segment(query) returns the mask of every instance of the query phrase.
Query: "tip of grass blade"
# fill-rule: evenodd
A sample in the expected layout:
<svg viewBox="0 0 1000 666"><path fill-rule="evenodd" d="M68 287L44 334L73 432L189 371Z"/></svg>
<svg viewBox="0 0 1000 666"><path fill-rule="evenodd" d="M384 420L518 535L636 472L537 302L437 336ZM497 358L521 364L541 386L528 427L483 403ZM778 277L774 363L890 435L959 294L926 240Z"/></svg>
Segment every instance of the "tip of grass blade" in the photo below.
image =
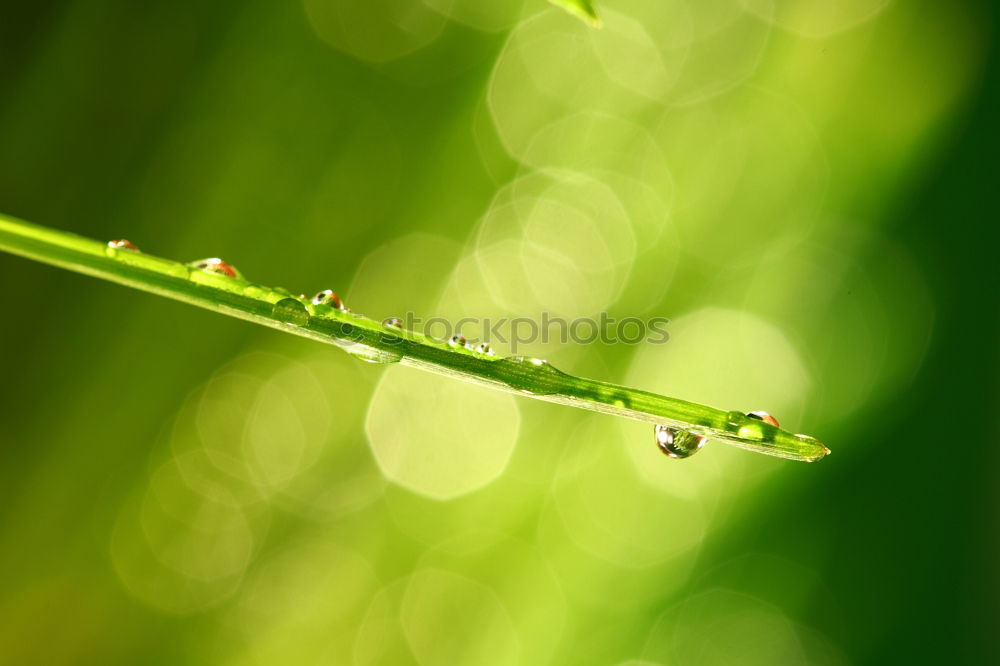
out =
<svg viewBox="0 0 1000 666"><path fill-rule="evenodd" d="M591 1L592 0L549 0L550 3L565 10L568 13L580 19L592 27L598 29L603 26L603 22L596 12Z"/></svg>
<svg viewBox="0 0 1000 666"><path fill-rule="evenodd" d="M804 454L803 459L807 462L815 462L821 460L830 454L831 450L826 446L813 438L801 435L796 436L800 438L810 440L815 443L815 448L813 452Z"/></svg>

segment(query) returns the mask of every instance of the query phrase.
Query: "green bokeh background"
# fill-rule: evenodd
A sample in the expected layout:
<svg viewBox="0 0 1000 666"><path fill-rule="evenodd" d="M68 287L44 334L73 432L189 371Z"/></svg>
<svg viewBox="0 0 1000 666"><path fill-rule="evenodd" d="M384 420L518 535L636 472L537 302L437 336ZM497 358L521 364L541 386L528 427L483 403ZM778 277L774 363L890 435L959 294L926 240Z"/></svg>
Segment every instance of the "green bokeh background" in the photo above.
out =
<svg viewBox="0 0 1000 666"><path fill-rule="evenodd" d="M11 215L95 238L127 238L154 254L178 259L222 255L255 281L307 292L333 287L354 310L380 318L411 310L422 317L659 316L672 320L667 345L533 344L528 350L570 371L732 409L772 411L789 428L821 437L834 455L814 465L772 460L716 444L683 463L661 457L646 426L510 397L404 369L360 364L338 350L9 256L0 256L0 664L584 664L605 665L987 663L998 655L1000 525L996 521L997 277L993 243L997 97L992 11L983 3L918 0L604 0L600 32L539 0L306 0L292 3L75 0L0 4L0 209Z"/></svg>

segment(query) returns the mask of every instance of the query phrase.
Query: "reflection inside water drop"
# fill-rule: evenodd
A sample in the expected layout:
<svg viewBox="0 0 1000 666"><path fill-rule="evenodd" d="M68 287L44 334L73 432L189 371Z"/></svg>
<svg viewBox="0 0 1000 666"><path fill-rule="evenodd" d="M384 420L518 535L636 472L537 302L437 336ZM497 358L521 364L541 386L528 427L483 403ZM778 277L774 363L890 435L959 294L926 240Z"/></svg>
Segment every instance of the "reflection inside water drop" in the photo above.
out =
<svg viewBox="0 0 1000 666"><path fill-rule="evenodd" d="M494 352L490 344L486 342L483 342L476 347L475 351L480 354L488 356L494 356Z"/></svg>
<svg viewBox="0 0 1000 666"><path fill-rule="evenodd" d="M706 440L704 437L673 427L662 425L656 425L654 429L657 445L664 454L672 458L681 459L692 456L702 448Z"/></svg>
<svg viewBox="0 0 1000 666"><path fill-rule="evenodd" d="M467 343L466 338L460 334L456 334L449 339L448 344L452 347L466 347Z"/></svg>
<svg viewBox="0 0 1000 666"><path fill-rule="evenodd" d="M391 317L384 320L383 324L386 328L399 329L401 330L403 327L403 323L401 319L397 317Z"/></svg>

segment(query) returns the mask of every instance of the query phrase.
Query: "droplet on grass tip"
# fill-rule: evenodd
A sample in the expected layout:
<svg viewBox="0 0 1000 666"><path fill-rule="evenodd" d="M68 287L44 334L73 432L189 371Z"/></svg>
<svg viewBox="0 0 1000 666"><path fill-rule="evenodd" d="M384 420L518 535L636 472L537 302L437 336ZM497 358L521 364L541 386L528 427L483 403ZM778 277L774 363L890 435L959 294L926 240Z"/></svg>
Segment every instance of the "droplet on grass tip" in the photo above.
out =
<svg viewBox="0 0 1000 666"><path fill-rule="evenodd" d="M466 338L460 334L456 334L449 339L448 344L452 347L466 347L467 343Z"/></svg>
<svg viewBox="0 0 1000 666"><path fill-rule="evenodd" d="M494 356L494 352L492 348L489 343L483 342L478 345L475 350L477 353L488 356Z"/></svg>
<svg viewBox="0 0 1000 666"><path fill-rule="evenodd" d="M403 323L401 319L397 317L391 317L383 320L383 325L387 328L397 329L401 330L403 327Z"/></svg>
<svg viewBox="0 0 1000 666"><path fill-rule="evenodd" d="M706 438L680 429L664 425L656 425L654 429L657 445L664 454L672 458L679 459L687 458L698 452L704 445Z"/></svg>

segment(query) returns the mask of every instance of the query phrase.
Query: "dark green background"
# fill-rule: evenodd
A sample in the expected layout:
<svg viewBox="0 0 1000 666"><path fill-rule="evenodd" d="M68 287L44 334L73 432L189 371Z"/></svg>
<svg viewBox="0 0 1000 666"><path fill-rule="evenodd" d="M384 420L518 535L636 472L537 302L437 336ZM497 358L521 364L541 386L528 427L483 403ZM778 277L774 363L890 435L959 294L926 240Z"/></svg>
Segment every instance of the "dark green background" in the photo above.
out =
<svg viewBox="0 0 1000 666"><path fill-rule="evenodd" d="M866 272L877 296L859 306L860 320L877 319L888 332L885 355L906 366L845 417L818 400L803 407L801 428L827 442L834 454L816 465L764 461L762 482L733 477L724 520L714 521L688 564L624 571L598 558L564 574L565 548L552 555L547 512L550 485L576 481L564 450L625 446L619 439L579 435L583 412L520 403L521 427L512 468L492 485L456 499L436 501L394 486L357 511L322 520L261 500L248 509L269 514L246 574L291 543L328 539L364 557L379 585L345 608L335 584L304 617L257 645L260 632L238 619L249 583L195 609L172 613L124 587L113 559L112 534L123 509L169 454L162 435L186 399L228 362L259 349L299 360L340 353L209 313L8 256L0 258L0 663L358 663L372 594L420 571L435 543L488 526L541 551L537 561L557 571L564 611L549 662L611 665L645 657L652 663L782 663L768 642L773 622L789 622L802 646L785 664L991 663L1000 657L1000 523L997 519L998 301L996 222L998 84L993 9L977 2L895 2L871 23L825 42L774 32L748 88L780 91L814 115L831 106L819 131L829 167L821 239ZM376 64L337 50L315 35L300 3L76 1L0 4L0 210L18 217L95 238L127 237L155 254L179 259L221 254L257 281L303 290L350 284L364 257L395 238L417 231L465 244L498 189L532 169L506 153L491 130L483 99L508 31L489 33L447 21L434 41L404 57ZM740 296L742 272L712 283L743 258L796 236L795 225L771 228L768 216L794 214L777 205L748 211L691 212L681 253L654 246L677 272L669 290L640 314L679 318L702 307L755 308ZM838 346L837 303L853 303L847 282L821 321L808 300L825 285L804 284L765 315L805 352L829 356L809 367L813 384L843 396L853 391L852 343ZM377 468L368 457L363 417L355 414L339 441L330 484L344 484ZM558 364L568 371L623 382L634 350L590 349ZM698 627L698 599L741 595L760 614L720 619L718 606L688 643L664 630L676 616ZM896 273L886 245L907 256L925 285L931 334L924 354L904 288L912 273ZM514 547L490 539L465 576L487 587L502 586ZM798 69L803 52L817 58L859 53L849 89ZM424 628L455 649L450 663L509 663L478 656L446 619ZM612 314L625 317L657 278L655 271L637 269ZM670 517L634 502L636 534L668 529ZM381 638L389 651L379 663L420 661L399 631ZM329 395L369 391L383 369L359 365L360 386L330 384ZM670 101L624 116L653 132ZM385 277L417 300L424 275ZM834 239L877 227L880 241L834 246ZM427 256L430 277L448 277L448 257ZM520 634L521 664L537 657L531 631ZM618 477L606 492L627 497L641 486ZM532 566L515 598L533 608ZM683 192L690 154L671 164ZM551 10L545 21L583 31L572 19ZM678 464L658 458L649 441L649 465L697 465L702 457ZM643 3L609 2L597 6L627 12ZM334 632L340 641L330 654L321 648ZM354 303L363 313L392 303ZM925 81L950 82L947 94ZM578 60L557 63L569 73Z"/></svg>

